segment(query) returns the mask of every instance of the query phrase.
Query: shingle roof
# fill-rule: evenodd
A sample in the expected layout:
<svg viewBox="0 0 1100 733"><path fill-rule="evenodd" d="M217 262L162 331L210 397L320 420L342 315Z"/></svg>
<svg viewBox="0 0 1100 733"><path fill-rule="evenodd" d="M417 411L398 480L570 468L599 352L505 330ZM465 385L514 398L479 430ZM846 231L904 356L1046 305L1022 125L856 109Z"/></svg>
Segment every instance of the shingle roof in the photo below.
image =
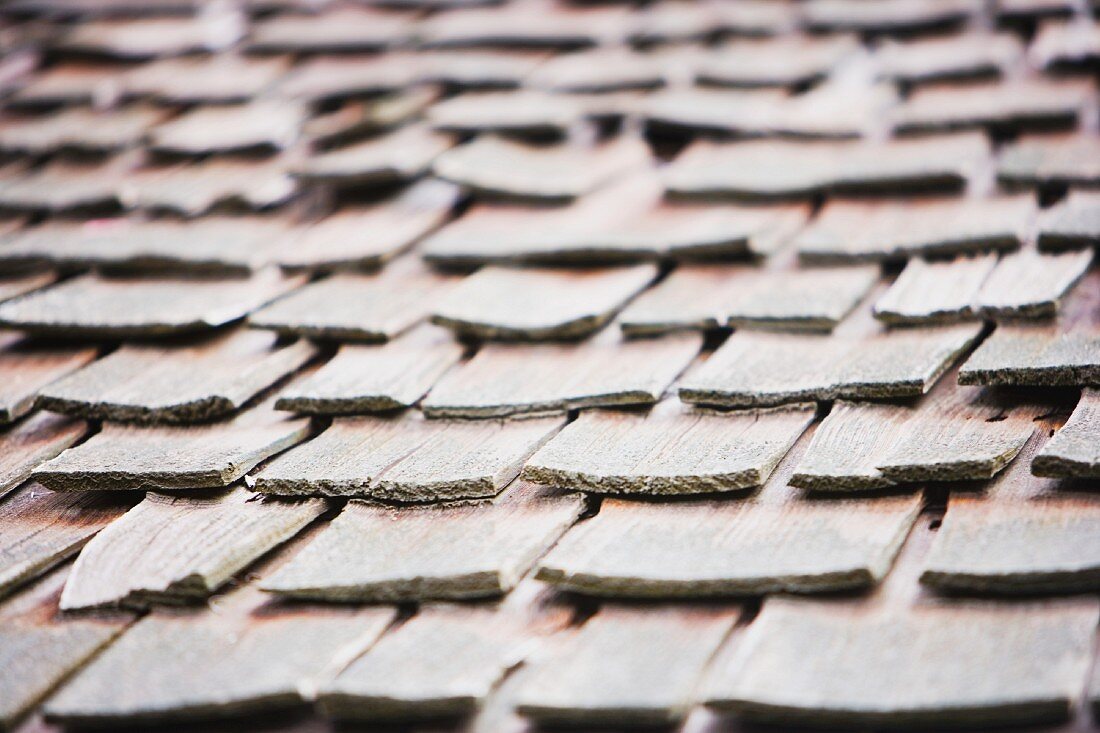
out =
<svg viewBox="0 0 1100 733"><path fill-rule="evenodd" d="M1012 729L1046 733L1100 731L1100 193L1100 3L1082 0L7 0L0 12L0 730L41 733L98 728L279 732L530 733L552 729L729 733L817 729Z"/></svg>

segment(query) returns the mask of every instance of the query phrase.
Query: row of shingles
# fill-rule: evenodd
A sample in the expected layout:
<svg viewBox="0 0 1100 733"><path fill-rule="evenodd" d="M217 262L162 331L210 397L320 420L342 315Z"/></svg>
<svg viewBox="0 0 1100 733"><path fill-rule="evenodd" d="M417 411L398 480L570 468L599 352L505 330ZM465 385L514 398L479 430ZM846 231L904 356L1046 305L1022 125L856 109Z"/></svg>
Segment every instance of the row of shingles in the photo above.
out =
<svg viewBox="0 0 1100 733"><path fill-rule="evenodd" d="M70 608L203 597L228 580L238 570L303 527L323 508L319 502L249 507L245 492L236 490L198 499L166 499L153 495L120 520L89 554L63 606ZM314 351L308 348L274 349L271 336L238 332L203 339L185 354L191 364L175 365L202 369L181 394L170 389L178 380L168 373L150 374L144 366L162 364L166 355L181 356L180 350L133 347L114 354L111 363L95 365L96 372L77 375L72 392L59 398L69 410L138 420L186 422L229 414L262 388L301 365ZM127 442L125 427L102 434L61 459L89 465L97 476L66 487L85 489L88 484L112 489L151 485L223 485L233 481L264 457L304 437L304 423L284 420L261 409L211 429L168 429L151 441L151 430ZM165 283L131 282L124 285L94 280L76 284L75 303L68 292L51 294L30 306L46 314L31 329L95 335L159 335L212 328L237 319L276 293L265 293L257 303L253 297L272 278L269 272L258 275L259 286L239 282L206 283L191 290L177 283L163 319L154 314L133 319L132 307L163 296ZM80 495L75 503L31 484L5 508L12 511L9 557L18 581L76 551L102 524L96 494ZM203 539L195 554L186 556L147 533L151 527L169 527ZM225 141L204 135L203 125L182 125L189 152L219 150ZM179 264L178 248L167 246L160 251L127 253L134 262ZM142 544L165 554L126 580L117 570L144 556ZM164 457L155 454L161 448L183 461L177 466L151 465ZM21 327L36 319L24 312L13 315ZM131 377L159 394L132 389ZM236 243L238 250L253 250L257 240ZM253 363L243 374L239 371L241 357ZM73 317L90 305L91 318ZM75 522L67 519L75 506L80 513ZM155 236L164 232L135 232L135 236ZM208 263L186 262L198 270ZM182 316L174 306L188 305ZM183 228L167 226L167 234Z"/></svg>

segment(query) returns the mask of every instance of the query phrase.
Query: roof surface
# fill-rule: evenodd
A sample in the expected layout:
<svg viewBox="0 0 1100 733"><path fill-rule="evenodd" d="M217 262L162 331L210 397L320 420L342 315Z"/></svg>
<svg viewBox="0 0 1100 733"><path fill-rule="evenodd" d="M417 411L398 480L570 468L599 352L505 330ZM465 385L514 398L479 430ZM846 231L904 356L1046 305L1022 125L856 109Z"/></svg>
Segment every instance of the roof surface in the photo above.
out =
<svg viewBox="0 0 1100 733"><path fill-rule="evenodd" d="M1051 731L1100 731L1100 263L1100 7L1089 0L722 0L585 3L551 0L6 0L0 13L0 729L39 733L85 728L292 733L350 730L419 733L531 733L551 727L619 732L645 725L679 733L970 728Z"/></svg>

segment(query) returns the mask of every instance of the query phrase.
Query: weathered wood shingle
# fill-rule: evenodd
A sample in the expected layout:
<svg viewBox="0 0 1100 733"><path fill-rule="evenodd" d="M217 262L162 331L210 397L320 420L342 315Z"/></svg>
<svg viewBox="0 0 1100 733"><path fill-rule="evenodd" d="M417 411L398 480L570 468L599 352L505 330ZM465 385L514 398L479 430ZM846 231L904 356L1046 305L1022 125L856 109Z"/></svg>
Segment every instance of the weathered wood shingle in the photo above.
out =
<svg viewBox="0 0 1100 733"><path fill-rule="evenodd" d="M936 535L920 578L922 583L945 592L994 594L1071 593L1100 588L1100 501L1087 492L1073 491L1070 482L1030 475L1035 459L1052 443L1038 430L1013 464L986 487L983 495L951 495L943 524Z"/></svg>
<svg viewBox="0 0 1100 733"><path fill-rule="evenodd" d="M10 333L0 337L0 424L11 423L31 411L43 389L72 374L91 362L97 356L96 348L63 346L58 344L40 343Z"/></svg>
<svg viewBox="0 0 1100 733"><path fill-rule="evenodd" d="M299 532L326 509L323 501L316 499L283 501L275 499L256 501L257 497L241 487L211 494L175 496L153 493L91 540L82 550L67 581L59 604L64 611L105 606L145 607L156 602L173 604L201 601L225 584L240 570Z"/></svg>
<svg viewBox="0 0 1100 733"><path fill-rule="evenodd" d="M55 492L29 481L19 490L0 500L0 515L4 529L0 537L0 596L5 595L18 586L39 575L76 553L89 539L132 506L139 498L128 494L79 493Z"/></svg>
<svg viewBox="0 0 1100 733"><path fill-rule="evenodd" d="M447 330L424 324L384 345L344 345L331 360L307 378L281 391L275 404L277 409L312 415L372 413L404 408L416 404L445 373L460 361L465 349Z"/></svg>
<svg viewBox="0 0 1100 733"><path fill-rule="evenodd" d="M48 487L64 491L114 490L153 487L168 489L209 488L227 486L240 478L260 462L305 439L309 433L308 420L288 418L271 410L270 400L226 422L189 426L164 426L144 427L109 424L93 437L38 467L32 475Z"/></svg>
<svg viewBox="0 0 1100 733"><path fill-rule="evenodd" d="M452 149L435 160L433 171L439 177L467 187L480 194L511 198L567 202L585 194L618 176L643 170L649 162L649 150L640 140L627 136L593 147L573 143L547 147L527 146L491 136L483 136L468 144Z"/></svg>
<svg viewBox="0 0 1100 733"><path fill-rule="evenodd" d="M529 480L549 485L576 487L599 493L674 495L737 490L761 485L813 419L813 408L803 404L774 410L713 412L694 409L668 399L644 413L605 411L585 412L531 457L521 474Z"/></svg>
<svg viewBox="0 0 1100 733"><path fill-rule="evenodd" d="M750 719L795 725L884 726L990 726L1004 723L1051 722L1066 719L1081 690L1091 654L1097 619L1096 603L1088 600L1058 604L943 604L902 610L861 612L850 607L770 599L743 639L744 651L739 664L716 682L707 704Z"/></svg>
<svg viewBox="0 0 1100 733"><path fill-rule="evenodd" d="M82 421L44 412L40 412L0 431L0 498L25 480L37 466L54 457L83 437L87 430L87 425Z"/></svg>
<svg viewBox="0 0 1100 733"><path fill-rule="evenodd" d="M827 500L804 498L790 483L791 474L802 455L807 438L803 436L801 446L796 446L754 496L737 500L712 499L659 503L604 499L597 515L578 524L538 564L538 577L561 588L595 596L637 598L701 598L781 592L817 592L867 587L883 579L922 506L916 495L862 500Z"/></svg>
<svg viewBox="0 0 1100 733"><path fill-rule="evenodd" d="M490 344L482 347L471 360L441 379L424 401L423 409L429 417L490 417L524 413L560 412L580 408L652 404L658 401L673 381L696 356L702 345L702 337L695 335L672 335L660 339L626 340L613 327L578 344Z"/></svg>
<svg viewBox="0 0 1100 733"><path fill-rule="evenodd" d="M452 329L461 334L490 339L529 340L575 339L592 333L607 323L618 310L656 277L657 271L653 265L638 265L627 268L582 271L519 269L486 267L465 279L434 307L431 321Z"/></svg>
<svg viewBox="0 0 1100 733"><path fill-rule="evenodd" d="M425 420L416 413L382 417L338 418L322 435L270 463L255 478L255 489L261 493L366 496L403 501L421 502L494 496L517 476L527 458L558 430L563 420L554 418L474 421Z"/></svg>
<svg viewBox="0 0 1100 733"><path fill-rule="evenodd" d="M234 412L261 391L300 367L316 354L316 350L304 341L279 347L273 334L243 329L236 329L169 346L126 345L79 371L48 385L39 396L39 404L46 409L82 417L144 423L189 423L224 417Z"/></svg>
<svg viewBox="0 0 1100 733"><path fill-rule="evenodd" d="M492 501L480 503L391 508L353 500L323 532L290 563L262 583L262 589L280 596L324 600L390 601L490 597L508 593L539 557L572 524L585 506L579 496L517 482Z"/></svg>
<svg viewBox="0 0 1100 733"><path fill-rule="evenodd" d="M459 280L432 272L410 259L392 263L377 274L338 273L322 280L315 281L251 314L248 322L254 327L274 330L280 334L341 341L366 342L384 342L401 334L426 318L435 306Z"/></svg>
<svg viewBox="0 0 1100 733"><path fill-rule="evenodd" d="M537 664L517 694L517 709L521 714L541 723L658 725L673 723L684 717L693 701L694 691L711 658L737 620L737 607L691 608L640 608L605 606L572 635L562 638L548 656Z"/></svg>
<svg viewBox="0 0 1100 733"><path fill-rule="evenodd" d="M210 330L241 319L251 311L302 284L301 278L283 276L275 269L265 269L244 280L193 280L158 278L136 279L111 279L95 275L85 275L0 305L0 326L54 336L101 337L159 337Z"/></svg>
<svg viewBox="0 0 1100 733"><path fill-rule="evenodd" d="M64 619L57 614L57 599L66 576L65 570L58 570L25 589L19 594L0 605L0 688L5 692L0 698L0 729L14 729L21 718L87 660L124 630L132 618L125 613Z"/></svg>
<svg viewBox="0 0 1100 733"><path fill-rule="evenodd" d="M1089 388L1082 390L1080 399L1069 419L1035 457L1032 463L1032 472L1037 476L1057 478L1100 478L1100 390Z"/></svg>

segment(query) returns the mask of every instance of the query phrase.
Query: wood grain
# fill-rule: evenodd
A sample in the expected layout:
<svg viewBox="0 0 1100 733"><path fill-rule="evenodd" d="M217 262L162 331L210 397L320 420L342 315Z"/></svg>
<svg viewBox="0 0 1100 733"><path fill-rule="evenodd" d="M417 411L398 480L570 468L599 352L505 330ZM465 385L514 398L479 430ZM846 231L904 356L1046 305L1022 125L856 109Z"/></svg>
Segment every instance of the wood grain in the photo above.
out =
<svg viewBox="0 0 1100 733"><path fill-rule="evenodd" d="M704 412L668 399L645 413L602 411L584 413L531 457L521 474L526 479L548 485L576 487L589 491L614 494L685 494L736 490L761 485L814 417L812 408L804 405L770 411Z"/></svg>
<svg viewBox="0 0 1100 733"><path fill-rule="evenodd" d="M17 723L75 670L123 631L133 617L121 613L73 618L57 615L57 598L66 577L66 570L59 569L40 579L0 605L0 688L5 692L0 698L0 727L5 730L16 729Z"/></svg>
<svg viewBox="0 0 1100 733"><path fill-rule="evenodd" d="M386 607L343 607L291 606L271 604L252 584L216 597L212 605L187 609L160 609L144 617L81 671L45 705L46 721L74 727L201 722L283 711L302 706L313 697L318 686L330 679L342 666L372 644L394 620L394 610ZM273 569L269 563L260 573Z"/></svg>
<svg viewBox="0 0 1100 733"><path fill-rule="evenodd" d="M425 180L394 197L369 207L342 210L303 228L282 250L278 260L284 268L295 270L371 269L381 266L406 250L445 221L460 197L460 190L453 185L433 180Z"/></svg>
<svg viewBox="0 0 1100 733"><path fill-rule="evenodd" d="M299 556L261 584L263 589L278 596L324 600L357 601L397 601L491 597L506 594L580 514L584 507L581 497L518 482L489 502L390 508L354 500Z"/></svg>
<svg viewBox="0 0 1100 733"><path fill-rule="evenodd" d="M10 593L14 588L43 573L79 551L90 538L129 509L140 498L127 494L90 492L74 493L54 492L34 483L28 483L0 501L0 515L4 529L0 539L0 596Z"/></svg>
<svg viewBox="0 0 1100 733"><path fill-rule="evenodd" d="M17 300L0 304L0 326L53 336L98 337L156 337L209 330L241 319L251 311L302 284L302 278L282 276L277 270L266 269L245 280L109 279L94 275L85 275L30 294Z"/></svg>
<svg viewBox="0 0 1100 733"><path fill-rule="evenodd" d="M924 393L977 338L981 330L980 324L875 332L860 337L849 332L832 335L787 335L739 332L730 337L711 358L689 371L680 381L679 398L690 403L736 407L780 404L787 402L841 398L858 399L916 396Z"/></svg>
<svg viewBox="0 0 1100 733"><path fill-rule="evenodd" d="M381 342L391 339L425 319L442 297L455 285L456 279L431 272L410 259L393 263L375 275L340 273L312 283L252 314L248 322L254 327L274 330L281 334L342 341ZM333 308L333 303L341 303L341 308Z"/></svg>
<svg viewBox="0 0 1100 733"><path fill-rule="evenodd" d="M1100 391L1089 388L1082 390L1080 399L1067 423L1063 426L1035 457L1031 465L1032 473L1037 476L1056 478L1100 478Z"/></svg>
<svg viewBox="0 0 1100 733"><path fill-rule="evenodd" d="M1066 719L1086 673L1098 614L1094 602L1084 601L1059 604L959 605L932 606L905 613L853 616L850 608L830 608L792 601L772 600L752 625L745 641L740 674L727 678L707 704L751 719L794 724L815 724L895 726L992 725L1007 721L1051 722ZM1033 670L1019 666L1018 659L1032 659L1039 665ZM937 672L930 680L931 664Z"/></svg>
<svg viewBox="0 0 1100 733"><path fill-rule="evenodd" d="M951 496L941 529L937 533L919 581L942 592L1011 595L1024 594L1063 594L1095 590L1100 584L1100 502L1086 492L1074 492L1068 482L1032 476L1029 469L1050 443L1042 431L1035 434L1014 463L987 486L984 494Z"/></svg>
<svg viewBox="0 0 1100 733"><path fill-rule="evenodd" d="M441 379L424 401L423 408L428 417L495 417L524 413L562 412L574 409L655 403L702 348L702 337L693 334L673 335L661 339L623 340L616 328L611 328L578 344L490 344L482 347L471 360Z"/></svg>
<svg viewBox="0 0 1100 733"><path fill-rule="evenodd" d="M538 578L563 589L600 597L653 598L699 598L783 592L810 593L869 587L884 578L922 505L916 495L854 500L813 499L802 496L789 480L809 441L805 435L755 495L741 500L705 499L662 504L605 498L597 515L578 524L538 564Z"/></svg>
<svg viewBox="0 0 1100 733"><path fill-rule="evenodd" d="M401 409L416 404L445 373L460 361L465 349L445 329L423 324L381 346L357 345L344 345L331 360L307 378L281 391L275 405L277 409L312 415L359 414Z"/></svg>
<svg viewBox="0 0 1100 733"><path fill-rule="evenodd" d="M983 198L921 199L883 202L837 201L829 203L807 228L794 239L804 260L819 262L840 262L901 259L910 256L978 253L990 250L1014 250L1020 248L1036 210L1035 202L1029 197L1020 195Z"/></svg>
<svg viewBox="0 0 1100 733"><path fill-rule="evenodd" d="M977 348L959 370L959 383L965 385L1016 386L1076 386L1100 384L1100 321L1096 317L1100 284L1100 273L1093 272L1088 274L1066 299L1058 317L1053 323L1028 325L1018 324L1002 324Z"/></svg>
<svg viewBox="0 0 1100 733"><path fill-rule="evenodd" d="M949 261L931 261L921 258L911 258L902 272L889 289L874 305L875 317L891 325L921 325L947 323L975 317L974 305L982 285L997 266L997 256L990 254L960 257Z"/></svg>
<svg viewBox="0 0 1100 733"><path fill-rule="evenodd" d="M271 410L270 400L226 422L192 426L163 426L143 427L109 424L93 437L38 467L33 474L36 479L52 489L72 491L111 490L146 488L181 489L227 486L240 478L260 462L304 440L309 434L308 420L288 418Z"/></svg>
<svg viewBox="0 0 1100 733"><path fill-rule="evenodd" d="M26 418L0 432L0 498L26 480L37 466L54 457L84 436L88 426L82 421L42 412Z"/></svg>
<svg viewBox="0 0 1100 733"><path fill-rule="evenodd" d="M142 423L188 423L220 418L235 412L258 393L300 367L316 355L316 348L302 341L279 348L275 335L246 329L235 329L169 346L126 345L79 371L48 385L40 394L39 403L43 408L80 417Z"/></svg>
<svg viewBox="0 0 1100 733"><path fill-rule="evenodd" d="M202 601L250 564L303 529L327 509L323 501L315 499L293 501L263 500L240 487L212 494L175 496L151 493L140 503L90 541L77 559L59 603L63 611L117 605L140 608L159 603L173 604Z"/></svg>
<svg viewBox="0 0 1100 733"><path fill-rule="evenodd" d="M656 268L651 265L639 265L627 268L584 271L548 270L516 270L488 266L465 279L433 308L431 322L450 328L458 333L487 339L526 340L575 339L592 333L607 323L618 310L656 277Z"/></svg>
<svg viewBox="0 0 1100 733"><path fill-rule="evenodd" d="M339 418L319 437L269 463L254 479L256 491L269 494L310 494L375 497L392 500L418 502L494 496L517 476L527 458L562 426L561 418L471 421L425 420L416 413L383 417Z"/></svg>
<svg viewBox="0 0 1100 733"><path fill-rule="evenodd" d="M710 659L736 621L737 607L671 607L643 608L604 606L574 634L560 640L549 656L538 663L517 695L517 711L539 723L656 725L673 723L684 717L693 700L695 688Z"/></svg>
<svg viewBox="0 0 1100 733"><path fill-rule="evenodd" d="M97 352L96 348L57 345L38 343L31 339L22 339L13 333L0 336L0 425L13 422L31 411L43 389L71 374L95 359Z"/></svg>

